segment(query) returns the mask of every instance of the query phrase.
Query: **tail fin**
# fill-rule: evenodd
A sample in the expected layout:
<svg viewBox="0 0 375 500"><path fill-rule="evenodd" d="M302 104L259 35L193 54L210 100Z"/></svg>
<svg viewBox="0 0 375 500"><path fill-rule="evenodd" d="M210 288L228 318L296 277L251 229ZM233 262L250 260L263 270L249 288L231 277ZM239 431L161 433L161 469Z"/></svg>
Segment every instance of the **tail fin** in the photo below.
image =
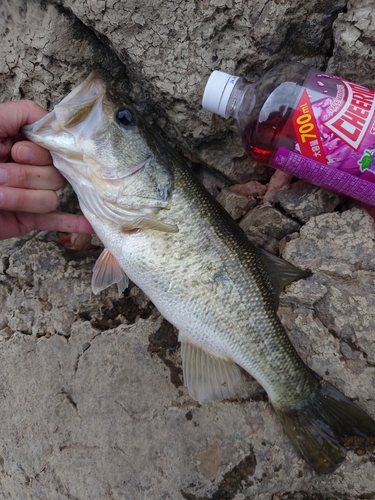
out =
<svg viewBox="0 0 375 500"><path fill-rule="evenodd" d="M276 412L282 421L286 432L301 455L314 469L319 474L333 472L343 460L346 454L346 450L341 441L345 437L354 435L364 437L375 436L375 421L343 394L330 384L322 381L318 391L314 397L302 408L294 410L286 410L275 407Z"/></svg>

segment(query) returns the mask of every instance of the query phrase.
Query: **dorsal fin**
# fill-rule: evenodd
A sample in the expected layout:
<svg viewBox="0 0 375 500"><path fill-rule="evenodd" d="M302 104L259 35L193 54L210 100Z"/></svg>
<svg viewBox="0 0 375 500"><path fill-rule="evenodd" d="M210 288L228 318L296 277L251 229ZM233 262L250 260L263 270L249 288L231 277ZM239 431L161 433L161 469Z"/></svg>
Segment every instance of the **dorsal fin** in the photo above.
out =
<svg viewBox="0 0 375 500"><path fill-rule="evenodd" d="M199 402L222 400L234 396L241 381L241 377L239 368L235 363L230 360L216 357L192 343L188 341L182 340L181 345L181 351L184 381L190 395Z"/></svg>
<svg viewBox="0 0 375 500"><path fill-rule="evenodd" d="M262 249L259 249L259 255L274 287L277 300L279 295L286 285L296 280L308 277L312 274L310 271L305 271L298 268L286 261Z"/></svg>
<svg viewBox="0 0 375 500"><path fill-rule="evenodd" d="M121 268L116 259L108 249L104 249L97 260L93 269L92 282L92 290L95 295L113 284L117 284L119 293L120 294L129 286L129 280L125 273Z"/></svg>

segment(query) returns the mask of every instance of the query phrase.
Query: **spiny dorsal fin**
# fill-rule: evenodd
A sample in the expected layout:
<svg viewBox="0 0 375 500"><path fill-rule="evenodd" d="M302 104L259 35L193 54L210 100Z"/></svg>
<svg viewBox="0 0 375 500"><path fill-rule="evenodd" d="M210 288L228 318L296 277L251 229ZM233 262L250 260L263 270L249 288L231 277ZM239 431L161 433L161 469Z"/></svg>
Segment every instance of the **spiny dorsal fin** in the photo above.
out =
<svg viewBox="0 0 375 500"><path fill-rule="evenodd" d="M299 279L305 278L311 275L311 272L302 270L294 266L288 262L262 249L259 249L259 256L263 263L265 268L269 275L277 296L277 298L287 284Z"/></svg>
<svg viewBox="0 0 375 500"><path fill-rule="evenodd" d="M92 290L94 294L97 294L103 290L116 283L118 287L119 295L129 286L129 280L124 271L122 270L114 256L106 249L104 249L95 264L92 277Z"/></svg>
<svg viewBox="0 0 375 500"><path fill-rule="evenodd" d="M239 368L236 364L229 360L216 357L192 343L183 340L181 343L181 351L184 381L190 395L199 402L212 401L225 399L234 396L241 381L241 377Z"/></svg>

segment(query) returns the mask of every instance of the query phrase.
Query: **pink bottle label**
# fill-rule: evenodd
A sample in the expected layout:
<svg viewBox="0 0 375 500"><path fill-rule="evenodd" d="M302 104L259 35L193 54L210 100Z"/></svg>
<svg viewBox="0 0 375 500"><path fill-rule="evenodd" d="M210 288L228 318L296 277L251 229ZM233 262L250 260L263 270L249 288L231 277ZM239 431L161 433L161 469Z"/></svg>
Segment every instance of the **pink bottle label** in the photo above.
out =
<svg viewBox="0 0 375 500"><path fill-rule="evenodd" d="M375 183L375 92L337 77L319 73L317 70L310 70L291 119L295 137L294 152L279 147L272 161L272 165L318 185L334 190L368 203L375 204L375 186L371 183Z"/></svg>

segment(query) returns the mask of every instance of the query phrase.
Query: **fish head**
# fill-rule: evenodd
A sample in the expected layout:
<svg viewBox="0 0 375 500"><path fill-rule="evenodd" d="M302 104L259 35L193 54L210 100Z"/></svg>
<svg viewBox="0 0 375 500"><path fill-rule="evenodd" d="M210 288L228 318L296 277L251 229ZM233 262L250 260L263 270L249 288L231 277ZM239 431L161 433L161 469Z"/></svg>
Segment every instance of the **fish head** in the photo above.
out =
<svg viewBox="0 0 375 500"><path fill-rule="evenodd" d="M162 139L156 134L131 104L128 98L109 88L104 80L97 72L92 72L88 78L72 91L47 115L35 123L22 127L22 132L27 138L49 150L56 166L72 185L78 196L81 204L97 209L98 203L113 211L113 215L126 215L127 211L136 213L143 210L159 208L167 208L172 185L172 175L168 155L163 153Z"/></svg>

